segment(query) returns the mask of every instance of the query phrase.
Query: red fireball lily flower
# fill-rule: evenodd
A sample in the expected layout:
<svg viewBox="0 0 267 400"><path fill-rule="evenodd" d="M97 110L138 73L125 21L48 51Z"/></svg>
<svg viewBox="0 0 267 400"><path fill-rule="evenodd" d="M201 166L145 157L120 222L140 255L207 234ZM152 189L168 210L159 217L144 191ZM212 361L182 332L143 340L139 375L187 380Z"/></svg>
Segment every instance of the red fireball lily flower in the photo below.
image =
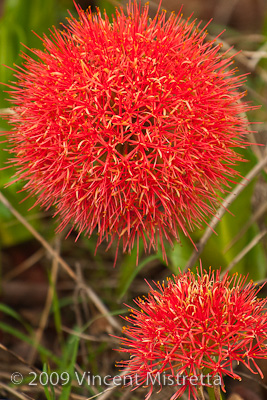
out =
<svg viewBox="0 0 267 400"><path fill-rule="evenodd" d="M167 286L158 283L155 290L150 286L151 290L147 298L135 300L139 310L131 309L131 317L126 319L131 325L123 329L127 337L122 339L122 348L118 351L130 353L131 358L127 361L120 361L119 366L126 367L126 374L134 388L145 385L151 388L146 399L151 396L155 382L161 385L172 381L178 390L171 399L176 399L188 388L188 396L197 399L197 390L200 386L216 384L216 380L223 386L223 375L228 375L236 379L242 380L233 370L233 362L243 363L251 372L262 374L254 359L267 358L267 318L266 307L267 299L259 299L255 297L261 288L256 288L252 281L247 284L247 278L237 275L230 277L227 273L220 281L220 271L206 273L206 271L195 274L190 271L168 280ZM193 376L194 382L189 380ZM209 372L209 381L206 379Z"/></svg>
<svg viewBox="0 0 267 400"><path fill-rule="evenodd" d="M238 91L246 77L235 75L235 70L229 68L233 62L232 57L219 53L220 45L215 45L215 41L205 43L206 31L198 29L199 25L174 15L167 19L165 13L159 11L153 20L148 19L149 6L141 7L135 2L129 4L126 15L120 8L111 23L105 14L103 19L98 11L97 15L78 9L79 21L72 17L63 31L56 30L50 37L43 37L44 51L32 50L39 60L23 55L26 61L16 74L19 82L13 84L11 94L15 106L13 116L7 116L14 129L10 137L15 157L11 162L17 167L17 179L26 180L25 190L38 197L37 202L47 209L54 204L61 223L58 230L62 230L70 223L89 237L97 227L99 236L98 245L106 238L110 245L114 240L123 242L123 251L132 249L136 240L143 239L145 250L156 249L159 239L165 256L163 240L179 240L179 230L186 235L213 214L218 201L218 194L237 174L233 167L241 157L231 148L247 146L242 138L247 129L246 122L240 115L253 107L239 101L245 94Z"/></svg>

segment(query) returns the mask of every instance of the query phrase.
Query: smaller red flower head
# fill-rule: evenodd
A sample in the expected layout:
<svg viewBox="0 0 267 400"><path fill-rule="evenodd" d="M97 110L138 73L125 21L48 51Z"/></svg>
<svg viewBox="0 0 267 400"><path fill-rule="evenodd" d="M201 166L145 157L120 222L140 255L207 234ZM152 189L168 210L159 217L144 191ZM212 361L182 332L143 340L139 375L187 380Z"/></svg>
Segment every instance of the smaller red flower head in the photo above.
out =
<svg viewBox="0 0 267 400"><path fill-rule="evenodd" d="M260 289L251 282L247 283L247 278L237 275L230 277L227 273L221 280L219 271L207 273L201 269L201 273L194 274L190 271L168 280L167 286L156 284L156 289L152 288L147 298L134 300L140 309L131 309L131 317L125 319L132 324L124 329L126 336L121 342L123 347L118 351L130 353L130 360L118 362L118 366L125 367L125 375L131 378L131 384L136 388L140 386L149 386L150 390L146 398L151 396L156 381L161 385L170 382L177 386L177 390L172 399L177 399L187 388L189 397L197 398L197 390L199 386L216 384L216 379L224 389L223 374L242 380L233 370L233 362L243 363L253 373L262 373L254 359L267 358L267 326L266 299L258 299L256 296ZM209 372L209 381L206 379Z"/></svg>
<svg viewBox="0 0 267 400"><path fill-rule="evenodd" d="M244 82L244 76L237 76L231 66L233 57L219 53L220 45L205 41L206 33L197 29L199 25L172 14L167 20L164 12L159 12L153 20L149 19L149 6L142 7L134 2L129 5L126 15L120 8L110 23L108 17L78 9L79 19L71 18L63 31L55 30L52 36L43 38L44 51L34 50L35 59L25 56L25 65L17 73L18 83L13 85L12 100L15 104L14 113L8 117L14 131L9 135L15 157L12 162L17 167L17 178L27 181L23 189L38 197L37 202L47 209L54 204L61 221L59 231L71 223L78 230L90 236L96 227L99 234L98 245L106 238L110 244L115 240L123 242L123 251L131 250L136 240L143 239L145 249L157 248L159 238L164 252L163 238L179 240L179 231L186 233L199 226L216 210L218 194L238 173L232 168L241 157L232 148L245 146L243 135L247 133L246 121L240 116L252 107L239 101L245 95L238 89Z"/></svg>

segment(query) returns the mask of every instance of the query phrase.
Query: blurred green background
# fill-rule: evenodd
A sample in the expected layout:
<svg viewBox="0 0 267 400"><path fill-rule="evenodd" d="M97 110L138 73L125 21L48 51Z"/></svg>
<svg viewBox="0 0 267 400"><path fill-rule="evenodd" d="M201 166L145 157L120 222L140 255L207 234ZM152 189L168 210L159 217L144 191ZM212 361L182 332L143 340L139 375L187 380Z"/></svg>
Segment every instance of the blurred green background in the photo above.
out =
<svg viewBox="0 0 267 400"><path fill-rule="evenodd" d="M266 133L265 129L266 117L266 58L264 52L267 47L265 33L267 26L264 19L265 7L263 2L261 10L258 4L245 1L239 1L239 7L231 8L228 3L224 2L225 6L220 14L220 2L207 2L204 7L200 1L188 1L184 7L185 17L195 10L195 16L214 18L209 28L209 33L215 35L225 28L222 22L230 24L222 37L229 46L233 45L238 51L241 47L246 54L241 56L237 60L240 73L253 72L248 77L247 87L249 100L262 106L260 110L249 113L248 118L255 121L262 121L263 125L254 125L254 129L261 131L256 137L257 141L265 143ZM0 81L4 83L13 82L14 64L21 65L22 59L19 54L23 52L30 54L30 48L42 48L42 43L37 35L42 37L43 33L49 34L49 29L62 23L68 15L68 9L76 16L76 11L72 1L66 0L26 0L7 0L2 2L1 12L0 39ZM229 245L255 213L258 206L262 205L262 201L257 202L260 196L255 190L255 185L259 178L257 178L247 187L230 208L233 215L226 213L216 230L219 235L213 235L209 241L201 258L205 265L220 266L224 269L234 258L259 232L259 224L255 221L229 250L225 251ZM14 173L13 169L1 170L0 185L5 195L24 217L32 223L34 227L42 232L41 213L37 208L30 209L34 203L34 199L28 199L22 203L26 193L18 193L23 183L16 183L3 190L6 184L11 181ZM18 223L7 209L0 202L0 236L1 246L12 246L29 240L31 235L22 225ZM253 279L263 279L266 274L266 247L262 241L250 251L247 256L238 263L236 270L244 273L251 272ZM168 250L173 270L179 267L183 268L192 250L192 245L187 239L182 237L183 246L175 245L174 251ZM250 162L238 166L241 175L245 176L248 172L257 162L257 158L252 149L248 149L243 152L244 157ZM90 4L94 10L97 5L102 11L106 9L110 16L113 12L116 4L100 0L96 5L85 1L80 4L86 9ZM0 166L6 165L9 155L5 150L9 144L1 143ZM0 108L4 109L10 106L5 88L1 87ZM180 2L163 2L163 6L169 11L180 9ZM265 186L266 174L262 173L260 193L267 191ZM193 234L193 240L198 240L204 232L200 231ZM7 124L3 119L0 126L1 130L8 130ZM52 230L46 233L51 238L55 227L53 223ZM266 222L265 213L260 217L261 223ZM151 6L152 13L156 5L152 1ZM256 55L260 50L262 54L258 60ZM264 147L258 150L264 155Z"/></svg>
<svg viewBox="0 0 267 400"><path fill-rule="evenodd" d="M72 282L62 271L54 276L51 260L26 228L14 216L0 201L0 255L1 303L0 341L31 364L46 371L50 369L61 371L68 370L72 376L77 364L96 373L110 372L114 367L115 356L111 349L117 346L117 342L110 343L106 336L115 329L97 311L91 300L82 296L76 283ZM13 168L0 169L0 190L25 219L40 233L45 240L58 250L75 272L81 268L84 281L93 288L107 307L111 316L126 312L122 302L130 303L133 297L146 293L147 287L143 278L159 280L185 267L193 250L192 243L181 234L181 244L175 244L173 250L166 242L166 249L169 261L168 265L163 261L161 252L145 255L141 245L138 267L136 265L136 247L130 255L120 253L115 270L113 264L116 247L112 246L106 253L104 244L94 256L97 235L89 239L82 237L75 243L75 233L65 240L64 235L55 235L56 223L52 218L52 212L45 212L37 207L32 208L36 200L30 198L24 201L25 193L20 192L23 181L7 187L15 172ZM240 164L237 168L241 176L245 176L259 161L261 157L266 157L267 107L267 32L266 1L204 1L190 0L184 6L185 17L193 13L204 21L214 18L208 29L211 37L226 29L222 37L225 48L234 46L233 51L243 50L235 59L240 73L250 73L243 89L248 91L248 100L261 107L248 115L248 120L263 122L254 126L256 142L264 144L255 151L254 146L245 150L241 153L248 162ZM267 236L263 234L267 228L267 171L262 171L235 200L216 228L216 232L207 243L201 257L203 266L224 269L262 233L263 238L257 241L232 270L247 274L254 280L264 280L267 276ZM7 84L15 80L12 69L22 64L21 51L30 54L30 48L42 48L42 42L38 37L65 22L69 10L76 16L76 10L71 0L1 0L0 8L0 82ZM8 125L2 118L0 128L5 133L0 144L0 167L5 167L10 156L6 150L8 146ZM78 388L68 388L61 391L61 399L69 398L71 390L83 398L96 394L96 390L86 387L85 393ZM106 10L111 16L117 3L100 0L90 6ZM58 396L49 385L38 392L38 398L54 399ZM9 108L7 89L2 85L0 92L0 110ZM162 6L169 12L180 9L181 2L164 1ZM48 311L43 329L46 334L37 340L37 333L47 307ZM86 341L67 329L86 333L96 341ZM204 233L204 228L193 233L192 238L196 243ZM10 362L8 356L0 353L4 368ZM90 4L84 0L81 4L85 10ZM151 2L152 15L158 5ZM122 397L119 389L113 397ZM15 394L9 393L9 399ZM134 394L133 399L139 396Z"/></svg>

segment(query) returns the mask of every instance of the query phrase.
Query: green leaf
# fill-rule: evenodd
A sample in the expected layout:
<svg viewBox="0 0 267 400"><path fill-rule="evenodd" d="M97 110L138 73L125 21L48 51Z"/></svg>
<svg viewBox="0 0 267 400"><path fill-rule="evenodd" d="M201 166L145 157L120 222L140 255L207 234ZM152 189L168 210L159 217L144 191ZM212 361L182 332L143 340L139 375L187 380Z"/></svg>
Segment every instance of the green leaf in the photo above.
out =
<svg viewBox="0 0 267 400"><path fill-rule="evenodd" d="M123 281L124 283L119 292L119 302L120 302L128 290L132 283L135 278L142 269L150 262L160 258L159 254L157 254L149 256L140 263L137 267L135 265L135 268L128 269L128 277ZM125 269L124 267L125 271L127 271L126 267Z"/></svg>
<svg viewBox="0 0 267 400"><path fill-rule="evenodd" d="M53 385L49 385L47 384L48 385L43 385L43 389L45 393L46 399L49 400L55 400L56 398L54 389ZM48 370L47 364L44 364L43 368L43 372L50 374L50 373L52 371Z"/></svg>
<svg viewBox="0 0 267 400"><path fill-rule="evenodd" d="M172 272L177 274L179 270L183 270L187 264L192 252L193 248L193 246L189 238L185 237L185 236L182 232L180 235L180 243L174 243L173 251L171 248L167 253L168 258L171 262L172 266Z"/></svg>
<svg viewBox="0 0 267 400"><path fill-rule="evenodd" d="M0 329L23 341L29 344L34 347L34 340L27 335L26 335L14 328L10 326L5 323L0 321ZM52 360L53 361L57 364L61 363L60 362L60 359L53 354L53 353L42 346L38 344L37 349L41 355Z"/></svg>
<svg viewBox="0 0 267 400"><path fill-rule="evenodd" d="M65 347L65 351L64 351L62 360L60 364L60 371L63 372L67 372L72 380L74 380L75 376L75 366L79 344L79 337L75 335L71 335ZM62 391L59 400L68 400L70 395L71 387L71 385L65 385L62 387Z"/></svg>

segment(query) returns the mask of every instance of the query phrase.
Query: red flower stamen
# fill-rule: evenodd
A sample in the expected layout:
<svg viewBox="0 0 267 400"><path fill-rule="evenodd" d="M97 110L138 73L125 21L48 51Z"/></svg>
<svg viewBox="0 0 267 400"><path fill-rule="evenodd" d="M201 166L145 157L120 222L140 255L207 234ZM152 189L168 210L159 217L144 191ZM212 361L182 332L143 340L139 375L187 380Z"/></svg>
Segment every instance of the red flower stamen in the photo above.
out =
<svg viewBox="0 0 267 400"><path fill-rule="evenodd" d="M167 19L165 13L159 11L153 20L148 19L149 6L141 7L135 2L129 4L126 15L121 8L110 22L107 16L78 10L79 20L71 17L64 31L55 30L51 37L42 39L45 51L32 50L39 60L23 55L26 61L16 74L19 83L14 83L11 94L15 112L7 117L14 128L10 138L15 156L11 163L17 167L17 179L27 180L24 189L37 196L37 202L47 209L54 204L61 221L58 230L62 230L70 223L89 237L97 227L99 236L98 245L105 239L111 244L115 240L123 242L123 251L132 250L136 239L144 242L145 250L157 249L159 239L165 258L164 241L179 240L179 230L186 235L213 214L218 203L218 190L222 192L238 173L232 168L241 158L232 148L247 146L242 138L247 132L246 120L240 115L253 107L239 101L245 95L238 90L245 80L245 76L237 76L231 66L233 62L232 56L219 53L220 46L213 41L205 42L206 32L193 22L183 20L181 16L172 15Z"/></svg>
<svg viewBox="0 0 267 400"><path fill-rule="evenodd" d="M188 396L197 399L197 388L202 385L212 385L215 379L219 380L224 390L223 377L225 375L241 380L240 376L233 369L233 362L243 363L252 372L262 374L254 359L267 358L267 318L266 309L267 299L258 299L256 296L261 288L257 288L252 281L248 283L246 278L238 275L231 277L227 274L220 280L220 271L207 272L202 270L196 274L190 271L173 277L167 284L155 284L155 289L149 285L151 290L147 298L134 300L139 309L131 309L131 316L124 319L131 324L124 328L125 338L121 339L122 348L118 351L130 353L130 359L126 361L121 361L118 365L125 368L125 374L132 379L131 383L134 389L143 385L151 387L146 399L152 394L156 378L162 384L172 377L177 390L172 399L176 398L189 388ZM203 377L210 373L210 382L205 381ZM194 375L196 384L191 384L190 379Z"/></svg>

